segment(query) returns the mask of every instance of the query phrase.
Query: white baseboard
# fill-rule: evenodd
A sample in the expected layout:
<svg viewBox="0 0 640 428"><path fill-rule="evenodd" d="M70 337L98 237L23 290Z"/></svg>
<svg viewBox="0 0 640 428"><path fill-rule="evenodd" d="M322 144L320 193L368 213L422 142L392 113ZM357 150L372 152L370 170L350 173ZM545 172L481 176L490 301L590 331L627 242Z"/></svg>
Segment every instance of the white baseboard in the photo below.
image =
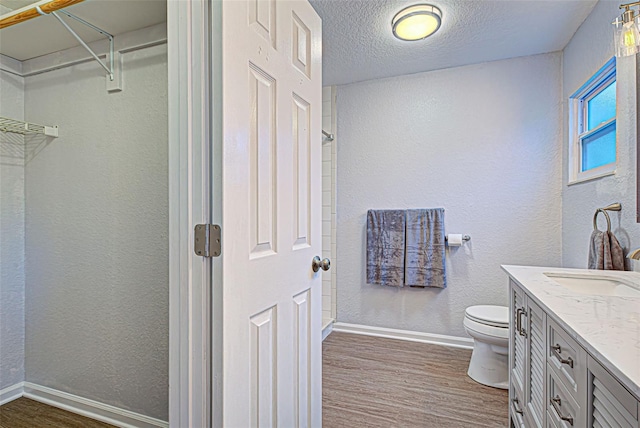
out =
<svg viewBox="0 0 640 428"><path fill-rule="evenodd" d="M333 323L333 331L379 337L389 338L417 342L440 345L457 348L466 349L473 349L473 339L464 337L451 336L434 334L412 331L386 328L338 322Z"/></svg>
<svg viewBox="0 0 640 428"><path fill-rule="evenodd" d="M22 395L27 398L37 401L81 415L120 427L125 428L169 428L168 422L153 418L133 412L57 390L27 382L24 382L24 391Z"/></svg>
<svg viewBox="0 0 640 428"><path fill-rule="evenodd" d="M18 383L0 390L0 406L23 396L24 382L20 382Z"/></svg>
<svg viewBox="0 0 640 428"><path fill-rule="evenodd" d="M333 329L334 320L329 318L325 324L325 320L323 320L322 339L323 342L331 333Z"/></svg>

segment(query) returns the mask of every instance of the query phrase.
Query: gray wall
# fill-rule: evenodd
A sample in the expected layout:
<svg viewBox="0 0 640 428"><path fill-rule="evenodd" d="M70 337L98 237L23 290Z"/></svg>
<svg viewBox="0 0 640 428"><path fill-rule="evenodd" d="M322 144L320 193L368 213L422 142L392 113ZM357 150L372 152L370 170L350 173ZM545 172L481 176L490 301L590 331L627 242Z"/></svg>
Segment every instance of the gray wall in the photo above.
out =
<svg viewBox="0 0 640 428"><path fill-rule="evenodd" d="M337 282L337 321L457 336L466 335L462 324L465 307L477 304L507 304L507 278L500 268L500 264L516 264L558 266L560 262L561 186L561 106L559 100L561 76L561 55L553 53L341 86L337 89L338 143L337 257L340 261ZM447 256L448 288L444 290L404 288L400 289L365 284L366 213L368 209L405 208L410 207L444 207L448 233L469 233L473 238L467 246L449 250Z"/></svg>
<svg viewBox="0 0 640 428"><path fill-rule="evenodd" d="M564 138L563 185L562 260L565 267L586 268L589 244L589 237L592 231L592 220L595 209L613 202L621 202L623 207L621 212L612 214L612 227L621 244L628 250L640 246L640 226L636 222L636 175L637 115L636 58L630 57L617 59L617 92L618 96L617 125L617 150L618 162L616 175L567 186L568 176L567 160L568 154L568 98L579 88L614 55L614 50L611 21L620 14L618 1L601 0L574 36L563 52L563 72Z"/></svg>
<svg viewBox="0 0 640 428"><path fill-rule="evenodd" d="M104 71L93 61L27 78L25 84L25 116L34 122L60 125L60 138L39 147L26 167L26 380L35 383L164 420L168 420L168 197L167 134L167 66L166 45L123 54L124 92L112 94L106 93Z"/></svg>
<svg viewBox="0 0 640 428"><path fill-rule="evenodd" d="M24 138L20 135L0 132L0 390L20 382L24 381L24 287L25 283L24 268L25 249L24 245L25 215L24 184ZM13 74L0 70L0 116L23 121L24 114L24 79ZM20 64L16 61L0 56L0 66L19 70Z"/></svg>

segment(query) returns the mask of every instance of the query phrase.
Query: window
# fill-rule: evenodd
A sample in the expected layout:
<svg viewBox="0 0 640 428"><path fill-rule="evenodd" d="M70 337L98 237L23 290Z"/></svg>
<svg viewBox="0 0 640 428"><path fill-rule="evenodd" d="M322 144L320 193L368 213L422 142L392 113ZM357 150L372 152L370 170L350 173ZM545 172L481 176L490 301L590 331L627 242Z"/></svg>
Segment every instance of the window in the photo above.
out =
<svg viewBox="0 0 640 428"><path fill-rule="evenodd" d="M616 79L615 58L613 58L573 95L569 99L570 120L569 184L585 181L615 173L616 165Z"/></svg>

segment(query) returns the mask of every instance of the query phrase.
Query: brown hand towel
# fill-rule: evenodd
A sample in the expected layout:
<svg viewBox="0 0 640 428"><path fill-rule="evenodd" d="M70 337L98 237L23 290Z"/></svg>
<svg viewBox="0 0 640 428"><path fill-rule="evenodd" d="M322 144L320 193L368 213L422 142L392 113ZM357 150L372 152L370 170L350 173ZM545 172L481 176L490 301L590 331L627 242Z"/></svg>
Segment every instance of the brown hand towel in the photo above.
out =
<svg viewBox="0 0 640 428"><path fill-rule="evenodd" d="M588 269L611 270L624 270L624 257L622 248L615 236L610 231L604 231L594 230L591 237L588 265Z"/></svg>

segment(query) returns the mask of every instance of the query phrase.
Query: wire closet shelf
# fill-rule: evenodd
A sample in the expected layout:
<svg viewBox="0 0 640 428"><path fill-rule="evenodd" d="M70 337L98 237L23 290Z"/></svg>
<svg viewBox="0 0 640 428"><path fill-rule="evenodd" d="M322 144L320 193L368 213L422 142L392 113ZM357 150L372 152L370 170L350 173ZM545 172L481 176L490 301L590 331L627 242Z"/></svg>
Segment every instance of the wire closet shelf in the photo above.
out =
<svg viewBox="0 0 640 428"><path fill-rule="evenodd" d="M33 135L42 134L51 137L58 137L58 126L49 126L20 121L0 116L0 131L20 134L25 135Z"/></svg>

